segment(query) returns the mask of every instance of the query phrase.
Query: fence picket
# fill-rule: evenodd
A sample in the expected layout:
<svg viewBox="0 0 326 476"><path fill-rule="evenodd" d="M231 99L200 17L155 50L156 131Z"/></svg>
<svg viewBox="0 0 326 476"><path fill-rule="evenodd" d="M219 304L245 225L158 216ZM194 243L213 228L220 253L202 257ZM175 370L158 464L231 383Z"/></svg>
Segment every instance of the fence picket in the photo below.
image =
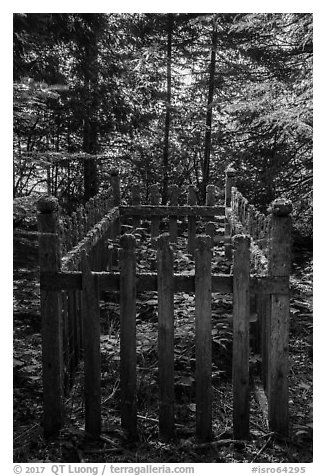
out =
<svg viewBox="0 0 326 476"><path fill-rule="evenodd" d="M101 370L100 347L100 324L98 287L97 283L90 270L86 254L86 251L82 255L83 290L82 291L83 296L82 311L84 334L84 362L85 384L85 430L95 437L99 436L101 429Z"/></svg>
<svg viewBox="0 0 326 476"><path fill-rule="evenodd" d="M207 185L206 188L206 206L215 206L216 202L216 187L213 185Z"/></svg>
<svg viewBox="0 0 326 476"><path fill-rule="evenodd" d="M233 288L233 346L232 369L233 391L233 430L235 439L246 439L249 435L249 329L250 307L249 285L250 283L250 254L249 250L250 236L237 235L234 237Z"/></svg>
<svg viewBox="0 0 326 476"><path fill-rule="evenodd" d="M121 247L120 254L120 352L121 404L121 424L131 438L136 438L137 434L136 382L136 268L135 245L136 241L133 235L126 234L121 237L120 243Z"/></svg>
<svg viewBox="0 0 326 476"><path fill-rule="evenodd" d="M169 244L169 234L164 234L159 237L157 257L158 278L158 351L159 373L160 403L159 425L161 438L169 440L174 437L174 301L173 270L173 254Z"/></svg>
<svg viewBox="0 0 326 476"><path fill-rule="evenodd" d="M210 440L212 436L212 388L211 384L212 362L211 304L211 237L204 235L200 235L196 238L195 249L195 320L196 334L195 338L196 354L196 429L197 439L202 442Z"/></svg>

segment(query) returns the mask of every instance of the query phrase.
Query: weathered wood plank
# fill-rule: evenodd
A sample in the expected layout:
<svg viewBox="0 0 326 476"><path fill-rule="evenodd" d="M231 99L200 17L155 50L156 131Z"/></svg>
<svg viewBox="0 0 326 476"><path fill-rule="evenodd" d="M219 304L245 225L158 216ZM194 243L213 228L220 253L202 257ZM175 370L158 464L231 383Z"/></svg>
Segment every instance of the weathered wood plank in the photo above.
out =
<svg viewBox="0 0 326 476"><path fill-rule="evenodd" d="M120 239L121 248L120 253L120 368L121 390L121 422L122 426L130 438L137 438L137 418L136 395L136 268L135 245L136 241L133 235L125 234Z"/></svg>
<svg viewBox="0 0 326 476"><path fill-rule="evenodd" d="M82 274L79 272L62 272L57 274L51 273L45 273L43 276L42 289L47 290L47 289L58 290L64 289L67 290L77 290L82 289ZM98 276L99 287L101 291L110 290L115 291L119 291L120 287L120 280L119 273L115 272L95 272L91 274ZM181 292L195 292L195 275L189 275L175 274L173 279L174 293ZM157 273L143 273L136 275L137 292L150 291L157 291ZM213 283L212 292L228 293L232 292L232 275L212 275L212 281Z"/></svg>
<svg viewBox="0 0 326 476"><path fill-rule="evenodd" d="M44 433L46 437L57 434L63 424L64 415L63 396L63 353L61 307L61 292L57 290L46 290L42 289L40 297L41 309L42 331L42 358L44 417ZM60 265L61 261L59 240L57 235L58 229L58 201L52 197L45 197L39 200L38 206L39 253L40 273L41 271L40 281L41 287L43 283L42 273L56 273L60 271Z"/></svg>
<svg viewBox="0 0 326 476"><path fill-rule="evenodd" d="M159 237L158 242L157 262L158 270L157 280L158 282L158 359L160 400L159 407L159 424L160 436L165 440L171 440L174 435L174 315L173 254L169 244L169 234L164 234Z"/></svg>
<svg viewBox="0 0 326 476"><path fill-rule="evenodd" d="M62 289L69 290L78 290L82 289L82 277L81 272L73 272L42 273L41 290L53 290L57 291ZM259 277L254 276L250 278L250 291L265 294L288 294L288 281L280 277ZM95 273L98 277L100 290L106 290L119 291L120 287L120 282L119 273L115 272L99 272ZM233 275L212 274L212 292L227 293L232 293L233 289ZM194 275L184 275L177 272L174 276L174 293L181 292L195 292L195 279ZM142 273L136 275L137 292L150 291L157 291L157 277L156 273Z"/></svg>
<svg viewBox="0 0 326 476"><path fill-rule="evenodd" d="M183 216L201 217L208 216L210 217L215 216L220 217L224 217L224 212L225 210L223 206L219 206L211 207L195 205L196 206L177 206L155 205L142 205L137 207L131 206L119 206L121 216L137 216L146 218L153 217Z"/></svg>
<svg viewBox="0 0 326 476"><path fill-rule="evenodd" d="M271 299L270 330L270 347L268 367L269 371L268 379L269 405L269 421L271 430L276 432L285 436L288 434L289 414L288 389L288 366L289 338L289 293L284 295L276 294L272 294ZM285 200L275 200L272 205L271 227L270 232L271 242L269 266L269 274L273 277L281 277L289 280L291 261L291 219L292 203Z"/></svg>
<svg viewBox="0 0 326 476"><path fill-rule="evenodd" d="M250 236L236 235L234 239L233 286L233 346L232 369L233 391L233 430L235 439L245 439L249 437L249 335L250 301L249 287L250 275L250 253L249 249L250 241Z"/></svg>
<svg viewBox="0 0 326 476"><path fill-rule="evenodd" d="M195 251L195 320L196 333L195 337L196 355L196 435L198 440L202 442L211 440L212 434L212 384L211 380L212 368L212 339L211 316L211 293L212 289L211 278L211 260L212 256L211 247L211 238L206 235L200 235L196 238Z"/></svg>
<svg viewBox="0 0 326 476"><path fill-rule="evenodd" d="M84 391L85 401L85 430L93 436L98 437L101 431L101 367L100 344L100 317L99 304L98 285L96 276L91 273L88 262L86 252L82 254L82 289L83 301L82 312L84 336L84 365L85 387Z"/></svg>

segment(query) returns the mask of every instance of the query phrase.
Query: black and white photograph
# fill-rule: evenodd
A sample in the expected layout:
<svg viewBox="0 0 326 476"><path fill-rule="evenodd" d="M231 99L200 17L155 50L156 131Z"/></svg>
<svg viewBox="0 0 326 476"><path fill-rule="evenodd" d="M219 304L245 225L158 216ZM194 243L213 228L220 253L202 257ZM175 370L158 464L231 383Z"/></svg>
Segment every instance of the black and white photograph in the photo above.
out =
<svg viewBox="0 0 326 476"><path fill-rule="evenodd" d="M243 474L273 472L305 473L313 459L313 22L314 18L307 2L307 12L267 13L213 13L13 13L13 169L13 329L13 472L55 474L109 474L123 472L199 474L196 464L236 463L251 463Z"/></svg>

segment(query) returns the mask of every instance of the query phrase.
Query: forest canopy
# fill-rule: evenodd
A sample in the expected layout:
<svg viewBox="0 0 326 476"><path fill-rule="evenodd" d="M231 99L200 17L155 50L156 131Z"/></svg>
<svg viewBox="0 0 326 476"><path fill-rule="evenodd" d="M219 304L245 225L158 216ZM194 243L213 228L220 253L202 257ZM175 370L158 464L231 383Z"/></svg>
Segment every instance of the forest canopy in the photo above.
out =
<svg viewBox="0 0 326 476"><path fill-rule="evenodd" d="M28 197L46 191L58 196L64 210L70 214L77 205L108 186L108 174L112 168L119 169L125 186L124 194L132 183L140 183L145 199L151 184L160 183L163 203L168 201L168 186L173 183L197 185L199 199L203 200L206 184L213 183L222 189L226 167L231 164L237 169L237 188L264 213L273 199L282 196L293 200L295 228L303 236L310 237L312 233L312 13L180 14L110 14L76 13L66 14L14 14L14 160L13 193L15 199Z"/></svg>

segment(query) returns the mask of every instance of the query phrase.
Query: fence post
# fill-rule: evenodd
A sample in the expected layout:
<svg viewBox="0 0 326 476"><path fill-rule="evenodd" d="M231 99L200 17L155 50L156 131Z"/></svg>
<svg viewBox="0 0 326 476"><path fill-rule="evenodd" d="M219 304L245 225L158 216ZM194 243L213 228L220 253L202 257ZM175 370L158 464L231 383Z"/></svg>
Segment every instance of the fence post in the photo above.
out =
<svg viewBox="0 0 326 476"><path fill-rule="evenodd" d="M151 219L151 234L152 240L158 237L160 233L160 217L156 216L152 216ZM157 184L153 184L150 188L150 201L151 205L159 205L160 201L160 197L159 188Z"/></svg>
<svg viewBox="0 0 326 476"><path fill-rule="evenodd" d="M211 237L206 235L199 235L196 240L195 247L195 322L196 370L195 374L196 380L196 434L199 441L207 441L211 439L212 435L212 388L211 384L212 362L212 340L211 307L211 260L212 256L211 245Z"/></svg>
<svg viewBox="0 0 326 476"><path fill-rule="evenodd" d="M234 246L233 279L233 348L232 369L233 391L233 430L235 439L245 439L249 437L249 330L250 308L250 296L249 292L250 276L250 253L249 249L250 241L250 237L243 235L237 235L233 238Z"/></svg>
<svg viewBox="0 0 326 476"><path fill-rule="evenodd" d="M164 439L169 440L173 438L174 434L174 299L173 276L173 254L169 244L169 234L165 233L159 237L158 242L157 260L158 298L158 354L160 401L159 426L160 430L160 436Z"/></svg>
<svg viewBox="0 0 326 476"><path fill-rule="evenodd" d="M216 189L214 185L207 185L206 188L206 206L215 206L216 202Z"/></svg>
<svg viewBox="0 0 326 476"><path fill-rule="evenodd" d="M85 430L95 437L99 436L101 429L101 371L100 348L100 315L98 299L99 299L98 284L93 276L89 267L87 256L85 251L83 251L81 264L82 270L82 313L84 336L83 345L84 343L84 362L85 384Z"/></svg>
<svg viewBox="0 0 326 476"><path fill-rule="evenodd" d="M177 221L177 217L172 215L169 219L169 227L170 241L173 243L177 243L178 231ZM170 205L174 206L178 204L179 188L176 184L174 184L170 186Z"/></svg>
<svg viewBox="0 0 326 476"><path fill-rule="evenodd" d="M192 255L193 257L195 249L196 225L196 217L188 216L188 253ZM196 190L194 186L193 185L189 185L188 190L188 205L191 206L196 205L197 201L196 194Z"/></svg>
<svg viewBox="0 0 326 476"><path fill-rule="evenodd" d="M136 241L134 235L126 234L121 237L120 242L121 247L120 254L120 368L121 390L121 422L122 426L126 431L129 437L136 438L137 434L137 418L136 395L136 266L135 245Z"/></svg>
<svg viewBox="0 0 326 476"><path fill-rule="evenodd" d="M235 180L236 170L229 166L226 170L225 189L225 237L228 241L231 236L231 225L229 221L229 216L230 211L229 210L231 206L232 187L234 186ZM225 257L228 259L232 259L232 245L226 241L224 247Z"/></svg>
<svg viewBox="0 0 326 476"><path fill-rule="evenodd" d="M58 237L58 202L56 198L52 197L44 197L39 200L37 205L38 211L39 251L41 298L42 340L43 397L44 399L44 432L45 436L50 436L58 433L63 424L64 413L63 400L63 353L61 303L61 291L42 291L43 273L59 272L61 266L60 245Z"/></svg>
<svg viewBox="0 0 326 476"><path fill-rule="evenodd" d="M271 301L270 330L270 350L268 366L269 368L268 384L269 392L269 419L270 429L285 436L288 434L288 422L289 418L288 397L288 379L289 323L289 291L285 294L271 294ZM288 283L291 263L291 218L292 204L289 200L277 199L272 204L272 213L271 217L269 273L271 277L280 277L285 278Z"/></svg>
<svg viewBox="0 0 326 476"><path fill-rule="evenodd" d="M231 190L232 188L235 184L235 180L236 172L234 168L230 167L228 167L225 172L226 173L225 186L225 207L228 208L231 206Z"/></svg>

